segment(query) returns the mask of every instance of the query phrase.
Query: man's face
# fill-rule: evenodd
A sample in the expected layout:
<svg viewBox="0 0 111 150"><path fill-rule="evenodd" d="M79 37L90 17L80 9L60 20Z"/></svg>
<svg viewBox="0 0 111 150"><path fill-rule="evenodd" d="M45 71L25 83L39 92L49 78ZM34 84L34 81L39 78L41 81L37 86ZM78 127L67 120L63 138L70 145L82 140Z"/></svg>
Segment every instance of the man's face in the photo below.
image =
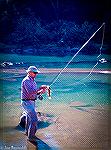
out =
<svg viewBox="0 0 111 150"><path fill-rule="evenodd" d="M35 78L38 73L30 71L29 74L32 78Z"/></svg>

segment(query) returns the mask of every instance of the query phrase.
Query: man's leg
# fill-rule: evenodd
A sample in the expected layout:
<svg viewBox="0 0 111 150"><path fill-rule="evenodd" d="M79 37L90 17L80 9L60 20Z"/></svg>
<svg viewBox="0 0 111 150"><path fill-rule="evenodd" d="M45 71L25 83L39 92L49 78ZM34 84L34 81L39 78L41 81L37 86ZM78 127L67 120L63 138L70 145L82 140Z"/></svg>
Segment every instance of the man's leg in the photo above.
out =
<svg viewBox="0 0 111 150"><path fill-rule="evenodd" d="M29 138L34 137L37 130L37 115L35 111L35 110L30 111L32 112L28 112L29 118L30 116L30 121L28 131L28 136Z"/></svg>
<svg viewBox="0 0 111 150"><path fill-rule="evenodd" d="M25 112L27 117L26 122L26 130L28 134L28 138L30 139L35 136L35 135L37 128L37 122L38 122L37 118L37 114L35 110L35 103L31 101L23 101L22 104L22 106Z"/></svg>
<svg viewBox="0 0 111 150"><path fill-rule="evenodd" d="M26 119L25 130L27 137L28 135L28 131L30 124L30 118L28 114L26 114Z"/></svg>

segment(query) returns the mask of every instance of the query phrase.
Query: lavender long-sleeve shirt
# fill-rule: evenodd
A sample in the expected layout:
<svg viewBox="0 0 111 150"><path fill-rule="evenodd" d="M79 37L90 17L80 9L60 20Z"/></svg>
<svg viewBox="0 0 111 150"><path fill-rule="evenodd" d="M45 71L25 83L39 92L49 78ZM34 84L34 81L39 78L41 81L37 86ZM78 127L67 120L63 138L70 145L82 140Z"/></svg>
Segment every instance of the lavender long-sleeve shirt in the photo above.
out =
<svg viewBox="0 0 111 150"><path fill-rule="evenodd" d="M21 86L21 99L36 99L37 98L37 94L35 93L33 93L37 91L37 85L34 79L31 77L27 75L22 81Z"/></svg>

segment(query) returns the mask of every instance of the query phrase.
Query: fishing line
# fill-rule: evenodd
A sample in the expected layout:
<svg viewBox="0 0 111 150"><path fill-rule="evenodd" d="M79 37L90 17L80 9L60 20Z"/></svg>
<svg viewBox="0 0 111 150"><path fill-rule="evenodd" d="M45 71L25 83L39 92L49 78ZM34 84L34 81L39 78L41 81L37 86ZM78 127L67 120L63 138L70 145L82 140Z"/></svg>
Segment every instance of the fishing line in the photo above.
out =
<svg viewBox="0 0 111 150"><path fill-rule="evenodd" d="M100 49L100 53L97 57L98 59L101 55L102 53L101 49L102 50L104 40L105 30L105 24L104 22L103 30L102 41Z"/></svg>
<svg viewBox="0 0 111 150"><path fill-rule="evenodd" d="M88 78L92 73L94 69L95 68L96 68L100 61L100 63L102 63L106 62L105 59L101 58L103 59L98 60L99 56L100 57L102 53L101 49L102 50L104 39L105 29L105 25L104 23L103 29L102 40L100 48L100 54L98 55L96 59L98 61L96 63L92 68L88 75L84 78L77 82L73 83L73 85L79 83L84 80Z"/></svg>
<svg viewBox="0 0 111 150"><path fill-rule="evenodd" d="M52 83L48 86L50 87L55 83L61 74L68 66L78 54L88 43L95 35L103 26L105 26L105 23L103 23L93 34L82 46L76 53L75 55L74 53L74 55L69 61L64 68L62 68L60 72L58 74L52 81ZM101 51L103 44L104 37L105 27L104 28L103 32L102 43L100 49L100 55L99 53L98 58L100 57L101 53ZM88 76L87 77L92 73L94 68L98 65L98 61L95 66L94 64L94 66L91 70ZM86 78L86 77L85 76L85 78Z"/></svg>

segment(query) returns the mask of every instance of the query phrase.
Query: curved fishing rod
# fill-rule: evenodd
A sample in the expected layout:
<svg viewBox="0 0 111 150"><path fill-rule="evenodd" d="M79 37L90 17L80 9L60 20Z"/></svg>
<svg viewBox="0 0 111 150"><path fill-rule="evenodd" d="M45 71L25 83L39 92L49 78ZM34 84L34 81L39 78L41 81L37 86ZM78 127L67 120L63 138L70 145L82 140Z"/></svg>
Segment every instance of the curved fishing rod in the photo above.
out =
<svg viewBox="0 0 111 150"><path fill-rule="evenodd" d="M50 93L50 88L57 80L61 74L68 66L72 61L78 54L88 43L95 35L103 26L105 27L105 23L103 23L92 35L82 46L76 53L75 55L74 53L74 55L69 61L64 68L62 68L55 78L51 81L53 82L48 86L48 96L50 99L51 91ZM101 53L101 51L103 44L104 37L104 33L103 32L102 45L101 43L100 53L98 57L96 58L100 57ZM91 72L89 74L91 74L95 66L97 66L98 62L93 68L92 70L91 68ZM105 29L106 28L104 28L104 29ZM104 30L103 29L103 31L104 31ZM90 75L88 75L88 76L89 76Z"/></svg>

